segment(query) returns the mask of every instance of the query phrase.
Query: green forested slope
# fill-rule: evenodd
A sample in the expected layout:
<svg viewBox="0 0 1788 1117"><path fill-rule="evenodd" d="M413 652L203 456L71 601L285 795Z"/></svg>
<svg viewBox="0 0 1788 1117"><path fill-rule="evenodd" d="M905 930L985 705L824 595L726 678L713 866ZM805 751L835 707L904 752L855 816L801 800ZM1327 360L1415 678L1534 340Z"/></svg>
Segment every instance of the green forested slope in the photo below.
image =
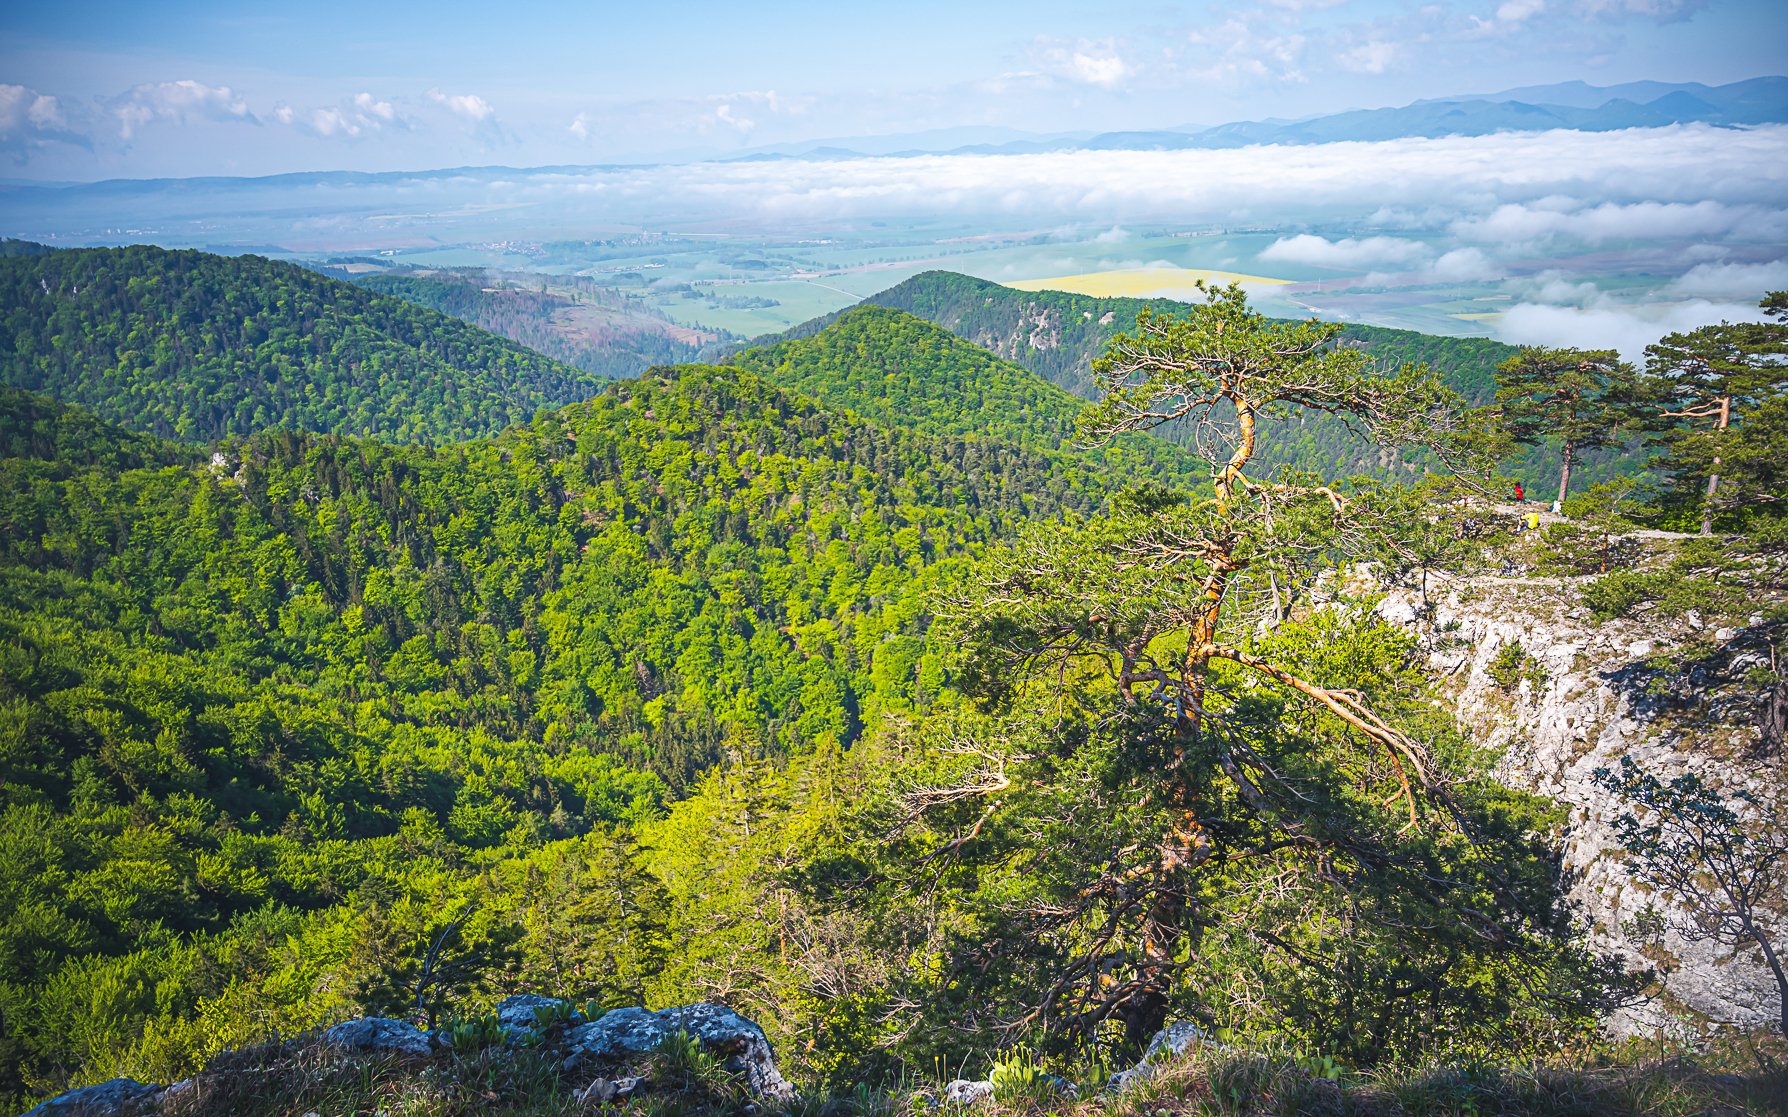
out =
<svg viewBox="0 0 1788 1117"><path fill-rule="evenodd" d="M1186 304L1172 300L1090 296L1058 291L1021 291L956 273L938 271L923 273L874 296L868 301L910 312L1024 366L1080 396L1092 399L1096 394L1089 367L1115 333L1133 328L1136 316L1144 308L1175 312ZM1346 324L1342 335L1390 367L1418 361L1430 365L1472 404L1488 403L1494 397L1494 366L1517 351L1515 347L1483 338L1444 337L1360 324Z"/></svg>
<svg viewBox="0 0 1788 1117"><path fill-rule="evenodd" d="M531 920L571 921L586 940L626 912L577 915L578 896L640 871L608 825L651 818L694 774L720 757L767 757L849 745L877 712L924 707L944 681L922 642L928 570L1032 519L1101 505L1105 492L1075 487L1040 453L994 441L892 431L819 407L744 370L691 366L652 374L489 439L433 450L282 430L221 444L215 456L120 430L37 396L0 395L0 590L0 1018L0 1096L18 1097L114 1073L175 1077L212 1050L370 1009L400 1010L416 942L449 911L478 909L464 934L497 954L487 977L562 986L556 930L504 947ZM574 983L636 1003L640 977L603 969Z"/></svg>
<svg viewBox="0 0 1788 1117"><path fill-rule="evenodd" d="M275 428L381 435L404 440L448 440L491 433L541 408L590 397L602 380L442 314L282 262L135 246L0 257L0 383L88 406L101 416L158 435L200 440Z"/></svg>
<svg viewBox="0 0 1788 1117"><path fill-rule="evenodd" d="M1080 477L1079 485L1152 483L1180 485L1202 481L1209 467L1178 448L1149 436L1127 436L1110 448L1077 450L1072 446L1075 418L1087 404L1026 369L996 356L912 314L876 305L864 305L845 311L815 333L736 353L728 362L831 405L848 408L876 423L927 433L998 440L1035 447L1060 460L1062 470ZM1102 483L1082 476L1090 471L1102 473Z"/></svg>
<svg viewBox="0 0 1788 1117"><path fill-rule="evenodd" d="M865 300L871 304L900 310L941 326L957 336L1033 372L1070 393L1089 399L1096 395L1090 367L1115 333L1133 328L1137 314L1144 308L1180 313L1186 305L1171 300L1098 297L1052 291L1021 291L956 273L936 271L921 274ZM1364 347L1387 371L1408 363L1427 363L1471 404L1487 404L1495 394L1495 366L1518 350L1488 339L1432 336L1409 331L1348 323L1343 330L1343 343ZM1262 461L1327 472L1409 472L1410 463L1398 468L1330 417L1303 416L1276 423L1274 435L1264 448ZM1540 492L1557 481L1557 448L1543 446L1522 451L1510 464L1509 472ZM1581 474L1589 483L1634 465L1617 454L1603 454L1590 461ZM802 325L775 340L806 338L830 326L836 315ZM1184 443L1188 434L1169 425L1155 432L1165 440Z"/></svg>

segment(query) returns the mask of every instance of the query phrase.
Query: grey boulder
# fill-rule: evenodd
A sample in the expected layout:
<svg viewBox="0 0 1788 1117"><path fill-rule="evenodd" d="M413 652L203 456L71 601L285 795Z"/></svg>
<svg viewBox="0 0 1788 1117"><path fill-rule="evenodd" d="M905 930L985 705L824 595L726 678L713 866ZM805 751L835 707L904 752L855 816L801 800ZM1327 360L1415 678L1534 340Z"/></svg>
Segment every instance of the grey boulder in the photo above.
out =
<svg viewBox="0 0 1788 1117"><path fill-rule="evenodd" d="M592 1022L574 1028L567 1034L566 1043L580 1060L616 1061L654 1051L667 1036L681 1030L701 1042L712 1052L725 1058L727 1068L741 1076L748 1091L756 1096L783 1101L794 1097L793 1087L779 1074L768 1039L760 1027L722 1005L705 1003L651 1012L639 1007L612 1010Z"/></svg>
<svg viewBox="0 0 1788 1117"><path fill-rule="evenodd" d="M536 1009L558 1007L566 1003L559 999L530 994L521 994L508 997L497 1006L495 1014L509 1041L514 1043L534 1031L537 1026Z"/></svg>
<svg viewBox="0 0 1788 1117"><path fill-rule="evenodd" d="M426 1058L430 1053L430 1039L427 1033L406 1022L387 1018L367 1017L347 1021L327 1029L322 1036L323 1044L345 1050L395 1054Z"/></svg>
<svg viewBox="0 0 1788 1117"><path fill-rule="evenodd" d="M163 1088L127 1078L115 1078L106 1082L74 1090L44 1101L28 1111L25 1117L77 1117L129 1117L136 1114L151 1112Z"/></svg>

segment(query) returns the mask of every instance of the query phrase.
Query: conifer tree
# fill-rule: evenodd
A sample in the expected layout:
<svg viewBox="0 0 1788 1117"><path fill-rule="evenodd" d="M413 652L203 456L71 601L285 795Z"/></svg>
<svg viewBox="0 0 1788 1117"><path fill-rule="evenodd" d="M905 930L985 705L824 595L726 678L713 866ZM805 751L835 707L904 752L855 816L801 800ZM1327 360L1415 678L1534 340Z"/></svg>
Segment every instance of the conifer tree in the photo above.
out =
<svg viewBox="0 0 1788 1117"><path fill-rule="evenodd" d="M957 833L926 859L977 855L1029 866L989 902L1013 925L980 933L1016 953L1006 995L1029 1004L1010 1026L1064 1026L1088 1035L1116 1023L1134 1044L1160 1027L1217 930L1252 937L1251 951L1304 961L1323 951L1343 955L1313 965L1337 979L1321 996L1375 1003L1416 990L1455 1011L1484 952L1523 952L1541 986L1567 935L1535 852L1472 804L1482 792L1435 744L1451 731L1423 722L1422 682L1404 634L1341 600L1313 608L1316 594L1338 595L1343 561L1399 553L1423 507L1385 489L1286 470L1257 477L1257 455L1274 422L1311 410L1339 416L1382 448L1419 448L1482 476L1462 402L1420 365L1381 376L1359 351L1333 345L1338 326L1270 323L1233 287L1213 290L1183 318L1145 312L1096 365L1103 399L1081 419L1082 437L1095 442L1170 422L1186 423L1211 466L1205 494L1136 493L1110 517L1039 528L977 568L943 618L964 649L957 680L994 720L943 729L936 774L905 796L911 815L953 819ZM1303 939L1308 925L1284 913L1226 920L1237 894L1316 896L1346 917L1405 929L1367 950L1372 933ZM1384 1049L1398 1022L1355 1026L1354 1050ZM965 965L987 974L1000 947L969 944ZM1025 970L1051 973L1042 989L1025 986ZM1476 1012L1514 1012L1501 1000Z"/></svg>
<svg viewBox="0 0 1788 1117"><path fill-rule="evenodd" d="M1496 400L1505 426L1516 442L1532 446L1552 439L1561 444L1560 477L1557 500L1561 506L1567 498L1572 469L1582 451L1617 444L1625 403L1635 379L1635 371L1614 352L1524 347L1521 352L1498 366Z"/></svg>
<svg viewBox="0 0 1788 1117"><path fill-rule="evenodd" d="M1725 433L1747 410L1761 407L1788 390L1788 323L1788 293L1776 292L1766 296L1760 304L1775 321L1760 323L1722 323L1667 336L1647 349L1647 378L1643 392L1654 427L1664 429L1667 438L1682 439L1687 452L1676 462L1679 472L1693 471L1706 478L1700 529L1703 535L1711 534L1723 472L1721 446L1730 439ZM1692 437L1697 430L1709 437Z"/></svg>

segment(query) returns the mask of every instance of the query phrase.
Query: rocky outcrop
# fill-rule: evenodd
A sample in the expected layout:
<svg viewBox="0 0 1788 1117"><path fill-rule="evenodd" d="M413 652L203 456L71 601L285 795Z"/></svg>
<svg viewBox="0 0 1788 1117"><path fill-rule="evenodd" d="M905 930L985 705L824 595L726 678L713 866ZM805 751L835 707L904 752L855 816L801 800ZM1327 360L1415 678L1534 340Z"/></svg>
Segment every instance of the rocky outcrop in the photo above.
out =
<svg viewBox="0 0 1788 1117"><path fill-rule="evenodd" d="M1151 1039L1141 1059L1131 1068L1113 1074L1107 1084L1107 1091L1122 1092L1141 1084L1153 1075L1162 1061L1171 1056L1179 1056L1195 1045L1209 1042L1209 1036L1202 1028L1190 1022L1178 1022L1161 1029Z"/></svg>
<svg viewBox="0 0 1788 1117"><path fill-rule="evenodd" d="M40 1103L27 1112L26 1117L133 1117L154 1112L163 1087L139 1082L128 1078L116 1078L106 1082L71 1091Z"/></svg>
<svg viewBox="0 0 1788 1117"><path fill-rule="evenodd" d="M672 1034L683 1031L720 1059L749 1094L763 1101L786 1102L796 1097L793 1088L780 1073L764 1030L722 1004L702 1003L654 1012L635 1007L606 1012L593 1021L561 1023L544 1032L539 1026L541 1009L567 1010L565 1002L533 995L519 995L503 1000L494 1013L501 1030L498 1046L517 1047L525 1043L563 1058L564 1071L576 1081L587 1081L578 1096L592 1102L613 1102L652 1086L645 1075L618 1073L638 1064ZM451 1058L445 1033L429 1033L403 1021L376 1016L345 1021L296 1044L315 1044L341 1054L403 1061ZM167 1088L123 1078L69 1092L39 1104L30 1117L129 1117L156 1112L163 1097L170 1099L206 1078L204 1074Z"/></svg>
<svg viewBox="0 0 1788 1117"><path fill-rule="evenodd" d="M1432 616L1423 617L1414 591L1392 590L1380 602L1379 614L1420 632L1434 669L1445 676L1459 722L1484 744L1502 750L1496 773L1505 784L1554 798L1569 811L1562 845L1571 898L1595 945L1664 974L1664 998L1617 1016L1616 1031L1641 1032L1688 1021L1750 1028L1769 1025L1779 1010L1774 979L1751 951L1688 936L1680 909L1630 874L1612 824L1627 806L1595 782L1593 773L1628 757L1662 780L1691 771L1716 788L1745 788L1767 803L1783 801L1783 767L1760 757L1765 695L1745 678L1750 668L1768 662L1770 646L1788 646L1788 625L1751 617L1749 625L1704 628L1700 619L1596 622L1579 602L1580 585L1572 580L1474 578L1431 585Z"/></svg>
<svg viewBox="0 0 1788 1117"><path fill-rule="evenodd" d="M651 1012L639 1007L612 1010L594 1021L572 1028L565 1041L578 1064L591 1060L614 1062L655 1050L668 1035L681 1031L702 1042L710 1050L726 1059L727 1068L740 1076L750 1093L768 1099L789 1099L795 1095L792 1086L781 1076L765 1033L755 1024L722 1005L705 1003Z"/></svg>
<svg viewBox="0 0 1788 1117"><path fill-rule="evenodd" d="M326 1045L346 1051L415 1057L427 1057L431 1050L430 1034L406 1022L387 1018L370 1017L347 1021L327 1029L321 1037Z"/></svg>
<svg viewBox="0 0 1788 1117"><path fill-rule="evenodd" d="M511 996L500 1002L495 1011L495 1015L509 1042L519 1042L534 1032L542 1010L561 1009L567 1003L559 999L532 994L520 994Z"/></svg>

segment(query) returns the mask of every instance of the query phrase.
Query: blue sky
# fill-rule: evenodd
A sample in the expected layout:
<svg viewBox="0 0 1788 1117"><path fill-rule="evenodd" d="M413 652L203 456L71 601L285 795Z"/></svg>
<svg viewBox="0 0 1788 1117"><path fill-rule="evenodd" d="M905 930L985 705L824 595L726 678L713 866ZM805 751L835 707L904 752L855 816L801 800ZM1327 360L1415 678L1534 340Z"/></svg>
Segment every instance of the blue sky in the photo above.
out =
<svg viewBox="0 0 1788 1117"><path fill-rule="evenodd" d="M620 4L326 2L261 8L239 3L135 3L12 4L0 17L0 177L43 179L254 174L316 169L398 170L471 164L542 165L701 156L805 139L973 127L1043 132L1145 128L1316 113L1578 78L1600 85L1639 79L1717 83L1788 71L1788 5L1778 0L1257 0L1234 3L908 2L882 6L808 2Z"/></svg>

